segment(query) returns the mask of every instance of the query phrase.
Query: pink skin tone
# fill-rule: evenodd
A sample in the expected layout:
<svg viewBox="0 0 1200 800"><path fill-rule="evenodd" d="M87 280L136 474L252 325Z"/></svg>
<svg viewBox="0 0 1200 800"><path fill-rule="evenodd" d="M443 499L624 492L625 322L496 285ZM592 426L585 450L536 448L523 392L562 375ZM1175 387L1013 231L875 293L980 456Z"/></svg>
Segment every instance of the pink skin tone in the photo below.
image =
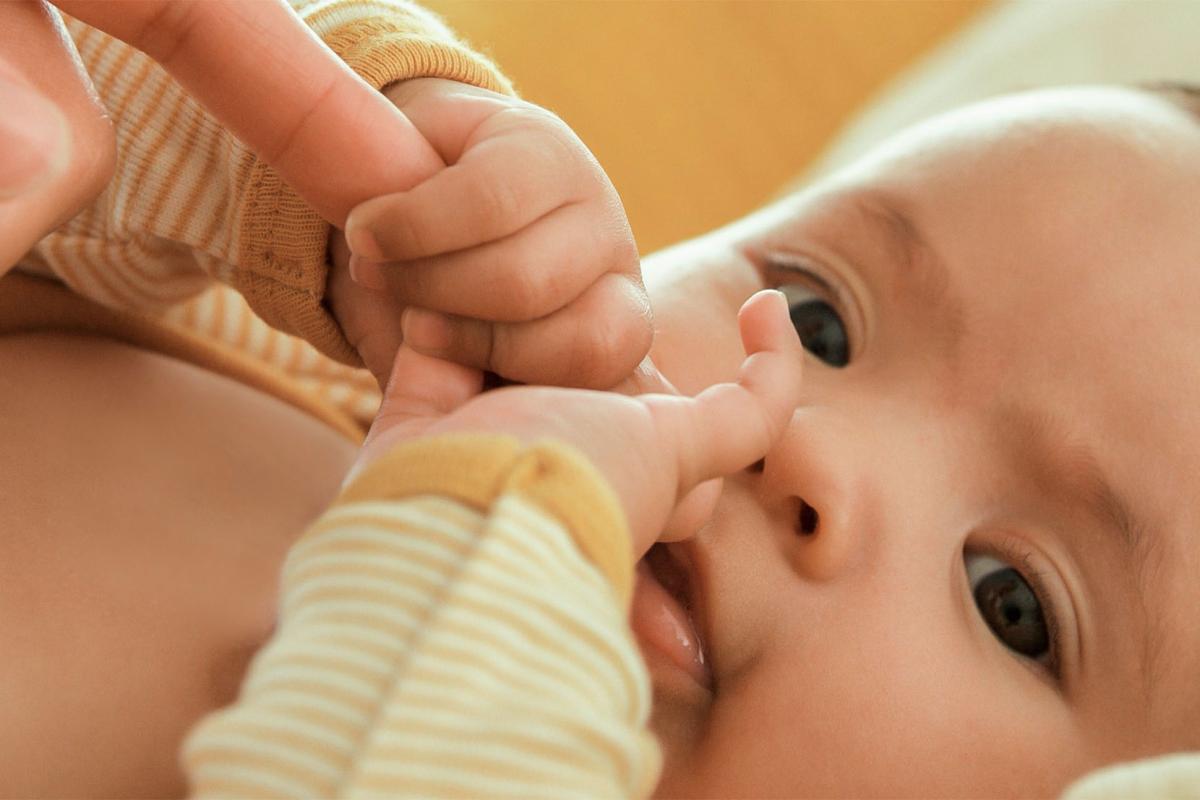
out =
<svg viewBox="0 0 1200 800"><path fill-rule="evenodd" d="M660 796L1045 796L1103 762L1200 746L1194 674L1200 647L1190 611L1200 605L1193 477L1200 473L1196 308L1200 303L1200 126L1164 101L1134 92L1096 89L1033 94L970 108L900 135L849 170L725 229L646 260L646 280L656 311L655 362L685 394L733 377L743 358L735 312L764 285L805 298L787 265L806 264L845 295L851 363L839 370L807 357L801 402L782 438L759 468L728 477L714 520L692 540L669 545L686 567L708 672L685 668L687 651L642 639L655 688L654 726L667 755ZM26 459L0 459L8 533L1 538L0 635L21 657L0 661L6 712L0 740L0 794L171 796L185 791L174 759L181 736L200 715L231 701L251 655L270 632L278 568L288 544L336 490L355 449L308 418L227 379L108 342L31 335L0 341L0 370L24 390L1 398L0 438ZM1057 621L1056 655L1033 662L1010 651L988 627L973 601L963 553L993 556L1036 578L1041 607ZM1145 523L1147 564L1137 569L1108 523L1078 503L1082 444ZM942 297L956 297L959 312L922 293L893 226L855 207L862 202L901 208L947 271ZM1033 457L1029 415L1070 438ZM817 512L816 525L800 525L801 500ZM642 609L662 611L643 580ZM1154 681L1143 681L1145 651L1152 653ZM142 497L131 520L128 497Z"/></svg>
<svg viewBox="0 0 1200 800"><path fill-rule="evenodd" d="M706 690L660 650L647 652L657 692L654 725L668 754L659 796L1049 796L1087 769L1119 759L1198 746L1196 673L1200 650L1193 610L1200 604L1195 475L1200 475L1199 357L1200 313L1200 126L1183 112L1154 97L1129 91L1097 89L1028 94L967 109L902 134L848 171L734 225L650 259L644 267L657 315L656 363L686 393L725 378L740 361L732 315L744 297L763 286L805 286L778 264L806 264L846 296L840 311L852 344L847 368L806 363L804 396L789 429L759 470L728 479L717 517L696 539L672 547L690 567L696 615L716 690ZM964 568L964 552L992 555L1037 579L1042 608L1058 621L1057 669L1023 658L1004 646L977 611ZM1145 567L1124 550L1111 523L1082 506L1083 445L1145 523ZM901 209L929 250L912 258L940 258L945 278L923 292L894 218L877 209ZM1031 427L1064 436L1037 458L1028 445ZM798 532L801 500L819 514L814 532ZM1144 651L1156 677L1145 684Z"/></svg>

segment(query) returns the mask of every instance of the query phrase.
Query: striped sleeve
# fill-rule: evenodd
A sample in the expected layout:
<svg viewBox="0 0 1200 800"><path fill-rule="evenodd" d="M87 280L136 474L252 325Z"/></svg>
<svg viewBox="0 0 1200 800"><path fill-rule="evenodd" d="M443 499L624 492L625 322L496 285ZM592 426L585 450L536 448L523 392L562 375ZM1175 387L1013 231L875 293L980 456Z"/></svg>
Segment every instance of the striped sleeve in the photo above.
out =
<svg viewBox="0 0 1200 800"><path fill-rule="evenodd" d="M311 342L322 354L356 367L362 364L323 305L329 228L265 163L261 162L176 84L159 65L130 46L76 20L67 20L68 31L116 128L118 155L115 177L93 205L45 239L20 265L28 272L59 277L74 290L109 307L158 313L202 292L216 281L232 286L247 299L253 311L273 327ZM466 48L434 15L404 0L291 0L298 13L338 55L375 88L420 75L442 77L510 93L512 88L487 59Z"/></svg>
<svg viewBox="0 0 1200 800"><path fill-rule="evenodd" d="M594 469L571 450L548 443L525 449L508 437L469 436L417 441L402 446L364 472L292 549L285 565L281 614L276 634L254 661L237 704L202 721L185 743L184 760L194 794L204 797L646 797L657 782L661 754L646 726L650 704L649 681L624 618L631 589L630 570L603 566L629 562L628 533L616 499Z"/></svg>

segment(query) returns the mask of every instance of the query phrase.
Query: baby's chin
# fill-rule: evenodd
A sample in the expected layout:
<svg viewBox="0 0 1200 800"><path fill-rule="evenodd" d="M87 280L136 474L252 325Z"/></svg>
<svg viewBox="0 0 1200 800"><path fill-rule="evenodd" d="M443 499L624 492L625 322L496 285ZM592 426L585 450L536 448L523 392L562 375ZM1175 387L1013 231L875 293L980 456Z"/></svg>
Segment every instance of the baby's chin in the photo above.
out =
<svg viewBox="0 0 1200 800"><path fill-rule="evenodd" d="M643 647L638 643L650 674L653 691L653 704L649 727L661 747L663 759L662 774L653 796L665 798L694 795L686 785L688 778L694 771L713 696L655 650Z"/></svg>

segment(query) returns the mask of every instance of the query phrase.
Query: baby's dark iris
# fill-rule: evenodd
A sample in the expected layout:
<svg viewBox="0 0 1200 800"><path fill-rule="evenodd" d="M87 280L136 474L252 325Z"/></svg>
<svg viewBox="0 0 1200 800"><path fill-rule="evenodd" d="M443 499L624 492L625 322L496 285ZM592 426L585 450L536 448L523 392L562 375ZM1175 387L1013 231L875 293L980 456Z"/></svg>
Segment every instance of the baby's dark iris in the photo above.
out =
<svg viewBox="0 0 1200 800"><path fill-rule="evenodd" d="M1018 571L1010 567L994 571L982 578L974 589L974 599L984 619L995 634L1007 647L1030 658L1038 658L1048 652L1049 640L1046 622L1039 602L1036 595Z"/></svg>
<svg viewBox="0 0 1200 800"><path fill-rule="evenodd" d="M818 299L801 300L790 303L790 313L791 319L804 347L828 365L836 367L843 367L849 363L849 341L846 330L838 314L830 304Z"/></svg>

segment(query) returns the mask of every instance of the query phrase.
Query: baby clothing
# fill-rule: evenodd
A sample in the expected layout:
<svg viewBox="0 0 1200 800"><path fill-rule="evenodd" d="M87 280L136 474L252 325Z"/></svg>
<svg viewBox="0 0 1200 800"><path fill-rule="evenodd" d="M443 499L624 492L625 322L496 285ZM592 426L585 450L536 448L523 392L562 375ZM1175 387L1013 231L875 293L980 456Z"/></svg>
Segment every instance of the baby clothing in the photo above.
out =
<svg viewBox="0 0 1200 800"><path fill-rule="evenodd" d="M606 482L581 456L552 442L523 447L510 437L460 436L412 442L397 448L360 474L288 552L276 633L254 659L236 703L202 721L189 735L182 755L192 792L199 796L648 796L661 768L658 746L648 728L650 682L626 621L633 580L629 535L620 507ZM116 128L119 154L114 179L92 206L46 238L0 284L0 334L55 330L99 335L182 359L269 392L359 442L379 404L379 392L323 303L329 227L264 163L232 137L146 55L76 20L65 23ZM490 62L461 44L435 16L403 0L298 0L293 7L330 47L375 88L416 76L442 77L511 94L511 87Z"/></svg>
<svg viewBox="0 0 1200 800"><path fill-rule="evenodd" d="M632 585L628 536L622 510L608 486L590 464L569 449L551 442L524 449L511 436L463 435L413 441L395 449L366 469L289 551L283 574L280 618L275 635L255 658L236 704L207 718L189 735L183 757L194 792L200 796L267 797L455 796L460 797L647 797L658 781L659 748L646 727L650 705L649 681L625 621Z"/></svg>

